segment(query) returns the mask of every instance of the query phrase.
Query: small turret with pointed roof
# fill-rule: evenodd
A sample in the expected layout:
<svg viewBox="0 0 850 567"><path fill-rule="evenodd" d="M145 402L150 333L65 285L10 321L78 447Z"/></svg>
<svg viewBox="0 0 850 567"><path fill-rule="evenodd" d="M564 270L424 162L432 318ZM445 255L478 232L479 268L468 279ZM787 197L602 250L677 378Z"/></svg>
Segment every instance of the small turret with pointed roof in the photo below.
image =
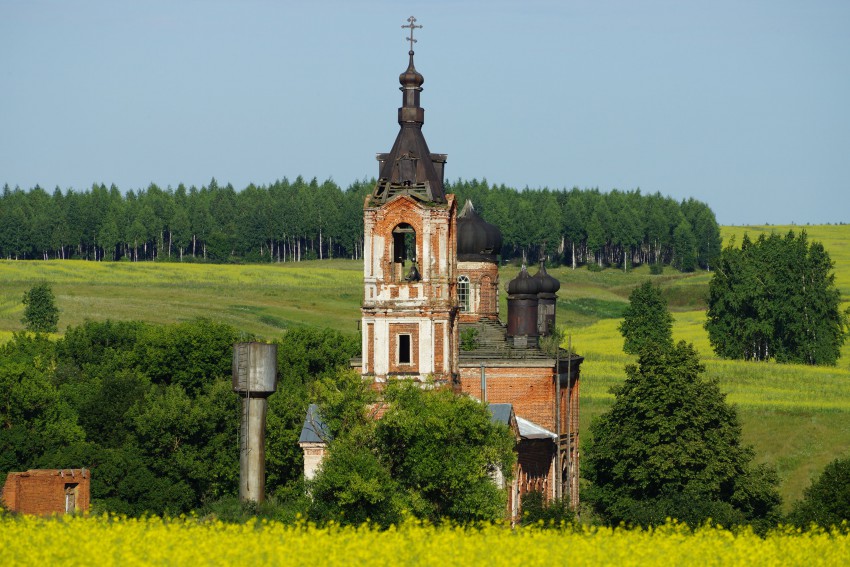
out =
<svg viewBox="0 0 850 567"><path fill-rule="evenodd" d="M410 28L410 37L406 39L410 44L408 68L399 76L403 98L403 105L398 110L398 119L400 130L390 153L376 155L379 162L379 179L373 191L372 198L379 203L385 202L398 195L407 194L421 201L442 204L446 202L445 190L443 183L443 171L446 158L445 154L431 154L422 133L422 126L424 122L424 110L420 105L420 95L425 78L415 69L413 45L417 40L413 38L413 30L423 26L415 24L416 19L411 16L402 28Z"/></svg>

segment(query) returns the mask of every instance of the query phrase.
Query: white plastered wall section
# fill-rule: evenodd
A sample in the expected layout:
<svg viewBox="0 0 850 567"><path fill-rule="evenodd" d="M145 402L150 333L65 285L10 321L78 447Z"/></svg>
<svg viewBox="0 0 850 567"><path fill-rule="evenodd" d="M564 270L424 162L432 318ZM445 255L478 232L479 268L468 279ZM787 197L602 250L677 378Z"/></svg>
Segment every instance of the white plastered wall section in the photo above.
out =
<svg viewBox="0 0 850 567"><path fill-rule="evenodd" d="M374 323L374 337L368 337L364 331L363 342L363 352L368 352L368 341L373 341L374 363L374 373L376 377L387 375L390 371L390 362L396 360L398 353L390 351L390 336L392 325L397 324L416 324L418 328L418 334L419 340L416 346L418 358L418 367L415 371L411 370L411 375L418 375L421 379L436 371L434 353L436 342L437 325L432 320L425 318L397 317L387 317L376 319L364 319L364 323ZM443 336L443 360L447 360L449 339L446 325L440 325ZM364 357L362 372L367 373L367 362ZM364 329L370 328L364 324ZM393 343L398 344L397 340Z"/></svg>

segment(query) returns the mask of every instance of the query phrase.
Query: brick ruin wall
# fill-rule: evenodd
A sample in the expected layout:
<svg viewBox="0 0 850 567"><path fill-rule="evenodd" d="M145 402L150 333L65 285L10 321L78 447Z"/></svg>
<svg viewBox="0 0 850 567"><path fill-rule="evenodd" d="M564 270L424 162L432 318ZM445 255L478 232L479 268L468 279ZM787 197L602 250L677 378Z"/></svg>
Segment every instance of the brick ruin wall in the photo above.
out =
<svg viewBox="0 0 850 567"><path fill-rule="evenodd" d="M10 472L7 476L2 495L3 503L7 510L18 513L39 515L62 514L69 512L86 512L90 505L90 472L86 469L69 469L47 470L40 469L23 472Z"/></svg>

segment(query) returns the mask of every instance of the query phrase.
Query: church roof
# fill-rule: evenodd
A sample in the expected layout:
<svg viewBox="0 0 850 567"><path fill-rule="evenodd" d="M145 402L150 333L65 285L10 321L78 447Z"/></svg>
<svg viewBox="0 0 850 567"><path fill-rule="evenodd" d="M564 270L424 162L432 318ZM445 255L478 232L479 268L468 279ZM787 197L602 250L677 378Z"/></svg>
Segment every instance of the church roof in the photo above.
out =
<svg viewBox="0 0 850 567"><path fill-rule="evenodd" d="M322 419L317 404L310 404L307 411L298 443L325 443L329 437L327 426Z"/></svg>
<svg viewBox="0 0 850 567"><path fill-rule="evenodd" d="M547 294L555 294L560 288L560 281L547 273L545 266L545 260L541 257L538 271L533 278L539 281L540 293Z"/></svg>
<svg viewBox="0 0 850 567"><path fill-rule="evenodd" d="M457 258L459 262L475 261L496 262L502 246L502 234L498 227L486 221L478 215L471 200L467 200L457 219Z"/></svg>
<svg viewBox="0 0 850 567"><path fill-rule="evenodd" d="M483 319L473 322L460 323L459 331L462 336L469 328L477 331L475 341L470 350L459 349L459 362L461 366L479 365L483 362L488 366L514 366L518 367L537 366L551 366L556 356L545 352L539 348L526 348L514 347L506 338L506 327L502 322L487 319ZM558 356L564 365L569 357L566 349L561 348ZM579 363L585 359L573 353L572 359L573 363Z"/></svg>
<svg viewBox="0 0 850 567"><path fill-rule="evenodd" d="M424 109L420 105L420 95L425 78L415 69L412 32L413 28L422 27L413 25L414 18L410 25L411 32L408 68L399 77L400 86L403 96L403 106L397 110L400 129L392 148L389 153L376 155L379 162L379 177L372 194L373 200L379 203L385 202L398 195L410 195L421 201L442 204L447 202L443 182L443 167L446 160L446 154L431 154L422 132L424 121Z"/></svg>
<svg viewBox="0 0 850 567"><path fill-rule="evenodd" d="M540 292L540 280L536 279L529 274L524 262L519 273L519 274L507 284L507 291L509 295L535 295Z"/></svg>

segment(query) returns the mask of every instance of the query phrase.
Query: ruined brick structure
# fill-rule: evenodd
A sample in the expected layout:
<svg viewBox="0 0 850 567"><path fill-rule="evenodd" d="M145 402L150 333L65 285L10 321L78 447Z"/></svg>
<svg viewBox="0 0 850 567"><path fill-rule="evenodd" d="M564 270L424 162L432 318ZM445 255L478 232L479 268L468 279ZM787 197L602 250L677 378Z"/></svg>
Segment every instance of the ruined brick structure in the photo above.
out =
<svg viewBox="0 0 850 567"><path fill-rule="evenodd" d="M19 513L41 515L87 512L90 504L90 472L86 469L69 469L49 470L37 469L24 472L8 472L2 495L3 504L7 510Z"/></svg>
<svg viewBox="0 0 850 567"><path fill-rule="evenodd" d="M578 505L578 460L579 368L583 359L556 347L545 353L537 344L554 330L556 296L560 283L547 274L542 263L536 276L529 275L524 265L519 276L508 284L508 325L500 322L498 257L503 242L499 229L483 220L468 201L459 213L454 195L445 193L443 179L446 154L431 154L421 132L425 114L419 103L424 79L415 68L411 49L408 69L399 77L404 105L397 111L400 130L390 153L378 154L379 180L364 204L364 293L362 307L362 359L356 362L361 373L379 389L389 379L430 380L493 405L509 407L509 411L499 410L504 422L516 426L518 463L509 495L510 514L516 518L522 493L542 491L547 499L567 497L574 508ZM317 410L312 406L303 428L300 443L305 452L305 476L312 479L324 455L324 439Z"/></svg>

